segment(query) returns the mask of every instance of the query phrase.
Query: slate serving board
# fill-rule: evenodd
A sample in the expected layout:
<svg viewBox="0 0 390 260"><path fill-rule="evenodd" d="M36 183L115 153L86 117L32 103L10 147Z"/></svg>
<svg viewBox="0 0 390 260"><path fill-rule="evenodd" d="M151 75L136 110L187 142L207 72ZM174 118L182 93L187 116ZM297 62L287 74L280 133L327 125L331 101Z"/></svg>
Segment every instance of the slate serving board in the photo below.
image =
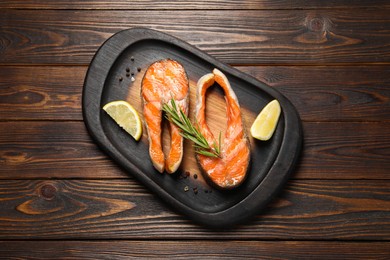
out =
<svg viewBox="0 0 390 260"><path fill-rule="evenodd" d="M99 49L91 62L84 83L82 105L84 121L89 132L98 145L122 167L164 201L196 222L212 227L229 227L242 222L259 213L283 186L289 177L299 155L303 139L299 115L289 100L274 89L248 75L221 62L186 42L164 33L146 28L135 28L118 32L106 41ZM116 100L126 100L134 106L142 118L142 102L140 96L141 81L147 67L155 61L168 58L176 60L185 67L190 83L190 118L195 105L195 93L196 83L200 77L216 68L220 70L227 76L240 102L244 121L248 130L256 116L266 104L274 99L278 100L283 110L274 135L269 141L263 142L250 138L251 148L251 161L247 179L240 187L227 191L221 191L210 186L205 182L197 165L191 144L186 140L183 162L177 173L172 175L158 173L153 167L148 155L148 143L145 127L140 141L136 142L117 125L101 108L107 103ZM214 132L223 131L226 123L223 93L218 86L213 86L207 93L207 112L209 126ZM164 131L164 145L169 137L166 124L162 124Z"/></svg>

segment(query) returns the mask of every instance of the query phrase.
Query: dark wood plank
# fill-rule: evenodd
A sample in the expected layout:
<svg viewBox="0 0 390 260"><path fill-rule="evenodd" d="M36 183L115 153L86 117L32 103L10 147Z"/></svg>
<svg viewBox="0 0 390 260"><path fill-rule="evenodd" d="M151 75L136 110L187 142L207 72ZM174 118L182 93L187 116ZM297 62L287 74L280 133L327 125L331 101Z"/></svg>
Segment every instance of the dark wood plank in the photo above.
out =
<svg viewBox="0 0 390 260"><path fill-rule="evenodd" d="M334 180L310 181L299 180L289 182L284 191L264 212L247 223L231 229L209 230L195 224L184 216L176 213L156 197L131 181L123 179L111 180L19 180L0 181L0 239L47 239L51 238L62 239L142 239L146 238L165 239L268 239L323 240L335 239L344 240L388 240L390 236L389 218L390 214L390 183L381 181L338 181ZM198 193L197 196L209 196L205 193Z"/></svg>
<svg viewBox="0 0 390 260"><path fill-rule="evenodd" d="M347 259L388 259L390 250L389 243L385 242L350 242L294 241L200 241L196 240L190 241L121 241L16 241L12 242L6 241L0 241L0 258L15 259L35 258L40 259L120 259L138 258L179 259L196 259L225 258L236 259L240 258L251 259L299 259Z"/></svg>
<svg viewBox="0 0 390 260"><path fill-rule="evenodd" d="M390 121L390 116L388 112L390 108L390 80L388 76L390 72L390 66L287 66L251 66L235 68L249 74L275 88L290 99L297 109L303 121ZM55 120L82 120L81 105L81 98L84 79L87 70L87 66L2 66L0 70L0 120L40 120L44 119Z"/></svg>
<svg viewBox="0 0 390 260"><path fill-rule="evenodd" d="M381 9L356 9L352 16L349 9L313 10L270 10L264 11L238 10L164 11L141 11L99 11L45 10L41 11L4 9L0 18L0 32L2 45L0 63L5 63L88 64L99 46L109 37L120 30L138 26L157 29L171 34L194 45L227 63L240 64L286 64L373 63L389 63L390 19L387 8Z"/></svg>
<svg viewBox="0 0 390 260"><path fill-rule="evenodd" d="M110 159L98 149L97 145L93 143L87 132L83 122L1 122L0 125L0 152L1 156L0 163L0 169L2 178L9 178L13 179L18 178L99 178L104 176L118 178L125 178L130 176L123 171Z"/></svg>
<svg viewBox="0 0 390 260"><path fill-rule="evenodd" d="M18 67L0 67L0 118L3 120L18 120L22 119L31 120L42 120L46 119L57 120L82 120L81 103L83 83L87 67L83 66L72 66L66 67L58 66Z"/></svg>
<svg viewBox="0 0 390 260"><path fill-rule="evenodd" d="M83 122L41 122L22 121L18 122L0 122L0 179L58 178L129 178L129 174L123 171L106 155L100 151L87 133ZM312 122L304 122L304 145L300 160L292 178L301 179L389 179L390 165L390 122L369 122L365 123L347 122L343 123L333 122L320 123Z"/></svg>
<svg viewBox="0 0 390 260"><path fill-rule="evenodd" d="M332 5L320 0L307 2L302 0L288 1L259 0L259 1L250 0L240 1L229 1L223 0L211 1L203 0L193 1L189 0L173 1L156 1L134 0L130 2L126 0L118 0L107 2L92 0L51 1L49 0L26 0L20 1L1 1L0 8L35 9L118 9L137 10L141 9L152 10L158 9L167 10L174 10L191 9L193 10L204 9L208 10L213 9L219 10L230 9L256 10L289 9L297 9L348 8L381 8L390 7L389 3L385 0L377 1L361 0L352 2L347 0L332 2Z"/></svg>
<svg viewBox="0 0 390 260"><path fill-rule="evenodd" d="M360 179L381 178L388 179L390 168L390 122L382 123L378 122L356 123L304 123L304 149L299 167L296 171L297 177L316 178L345 179L343 178Z"/></svg>

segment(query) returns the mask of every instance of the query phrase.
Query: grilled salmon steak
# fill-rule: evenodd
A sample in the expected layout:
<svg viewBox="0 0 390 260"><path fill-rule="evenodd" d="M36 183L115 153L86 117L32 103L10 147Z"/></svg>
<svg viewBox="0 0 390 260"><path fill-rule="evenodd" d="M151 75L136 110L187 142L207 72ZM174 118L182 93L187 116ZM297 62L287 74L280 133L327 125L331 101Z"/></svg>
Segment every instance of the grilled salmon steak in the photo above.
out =
<svg viewBox="0 0 390 260"><path fill-rule="evenodd" d="M244 127L238 100L226 76L218 69L214 69L212 73L207 74L200 78L197 84L197 95L195 113L195 119L199 126L201 132L211 146L217 141L213 135L207 124L205 115L206 99L206 90L216 82L223 89L225 96L226 106L227 126L221 146L220 157L210 157L200 154L195 155L199 164L206 179L215 186L222 189L230 189L236 187L242 183L246 177L250 159L250 145Z"/></svg>
<svg viewBox="0 0 390 260"><path fill-rule="evenodd" d="M170 148L169 153L165 157L162 146L162 108L163 104L167 104L171 106L170 102L173 98L177 108L182 110L187 116L188 112L189 84L187 75L183 66L176 61L169 59L158 61L150 65L145 74L141 86L141 94L143 101L143 113L149 141L149 152L151 160L155 168L161 173L165 171L169 173L175 172L180 165L183 155L183 138L180 134L180 130L172 123L169 124L170 132Z"/></svg>

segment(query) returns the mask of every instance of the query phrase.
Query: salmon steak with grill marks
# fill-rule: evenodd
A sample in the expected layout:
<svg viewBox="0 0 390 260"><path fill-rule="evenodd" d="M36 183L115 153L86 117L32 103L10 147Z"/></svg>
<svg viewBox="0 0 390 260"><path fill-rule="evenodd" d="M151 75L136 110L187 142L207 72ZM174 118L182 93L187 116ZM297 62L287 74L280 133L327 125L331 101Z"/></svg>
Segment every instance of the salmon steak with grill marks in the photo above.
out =
<svg viewBox="0 0 390 260"><path fill-rule="evenodd" d="M144 75L141 85L141 94L143 102L143 113L149 141L149 154L154 167L160 172L174 173L180 166L183 156L183 138L180 134L180 129L170 121L169 125L170 133L170 149L167 155L164 155L162 143L162 123L163 117L162 108L164 104L171 106L171 100L174 100L176 107L182 110L187 116L189 103L189 83L187 75L183 66L176 61L169 59L164 59L156 62L150 65Z"/></svg>
<svg viewBox="0 0 390 260"><path fill-rule="evenodd" d="M218 142L215 138L206 121L206 93L208 88L214 85L215 82L223 89L225 97L227 122L225 134L223 139L219 145L221 148L219 157L212 157L199 154L195 155L201 168L206 180L214 186L223 189L230 189L239 186L245 180L250 162L250 145L243 122L239 103L237 97L225 75L217 69L214 69L212 73L207 74L200 78L197 84L197 95L195 113L195 119L200 130L210 145L214 144Z"/></svg>

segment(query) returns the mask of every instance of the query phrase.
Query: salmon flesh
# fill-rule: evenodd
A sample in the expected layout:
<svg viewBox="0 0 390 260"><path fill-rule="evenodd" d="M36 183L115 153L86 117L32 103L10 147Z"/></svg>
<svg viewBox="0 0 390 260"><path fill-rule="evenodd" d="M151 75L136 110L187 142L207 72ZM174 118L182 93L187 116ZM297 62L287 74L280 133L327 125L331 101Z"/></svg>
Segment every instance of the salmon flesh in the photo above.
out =
<svg viewBox="0 0 390 260"><path fill-rule="evenodd" d="M143 102L143 113L149 141L149 154L154 167L161 173L165 171L169 173L175 172L179 167L181 163L183 155L183 138L180 134L180 130L172 123L169 123L170 135L170 148L169 153L165 156L163 151L162 142L162 123L163 117L162 112L162 108L165 103L171 106L171 100L173 99L177 108L182 110L186 115L188 114L189 98L189 84L187 75L183 66L176 61L169 59L165 59L156 62L150 65L145 74L141 86L141 94Z"/></svg>
<svg viewBox="0 0 390 260"><path fill-rule="evenodd" d="M206 90L216 82L224 90L226 105L227 127L221 145L220 157L210 157L200 154L195 155L205 177L212 185L222 189L230 189L238 186L243 182L246 177L250 159L250 145L242 119L239 102L226 76L218 69L214 69L212 73L207 74L200 78L197 84L197 95L195 113L195 118L202 134L204 135L210 146L218 142L207 125L205 113L206 107Z"/></svg>

